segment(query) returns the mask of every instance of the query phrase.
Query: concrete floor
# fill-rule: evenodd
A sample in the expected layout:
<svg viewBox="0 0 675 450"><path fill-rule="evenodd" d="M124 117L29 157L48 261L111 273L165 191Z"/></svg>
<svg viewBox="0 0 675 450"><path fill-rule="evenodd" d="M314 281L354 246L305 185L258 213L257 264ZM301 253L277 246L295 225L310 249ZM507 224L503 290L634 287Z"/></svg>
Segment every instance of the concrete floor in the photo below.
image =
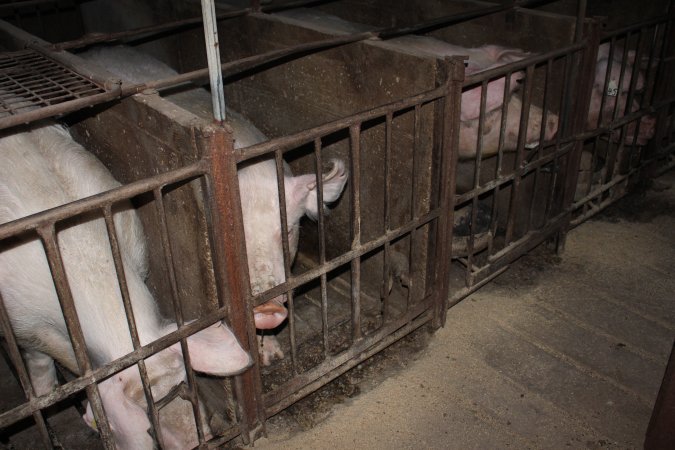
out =
<svg viewBox="0 0 675 450"><path fill-rule="evenodd" d="M408 367L384 379L381 384L334 407L327 419L303 433L281 429L270 421L269 437L255 442L255 449L356 449L641 448L653 406L675 336L675 174L671 171L641 195L633 195L594 219L571 231L563 258L552 257L545 248L523 258L506 273L449 311L447 324L432 337L427 348Z"/></svg>

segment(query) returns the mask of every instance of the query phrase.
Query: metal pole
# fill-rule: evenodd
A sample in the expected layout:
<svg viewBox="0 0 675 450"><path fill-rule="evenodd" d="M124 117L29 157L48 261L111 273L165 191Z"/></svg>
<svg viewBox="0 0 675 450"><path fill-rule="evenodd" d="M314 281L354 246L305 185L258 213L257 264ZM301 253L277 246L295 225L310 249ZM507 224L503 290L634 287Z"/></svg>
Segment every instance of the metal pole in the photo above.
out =
<svg viewBox="0 0 675 450"><path fill-rule="evenodd" d="M225 122L226 116L226 112L223 83L220 58L214 0L201 0L204 30L207 58L208 62L214 120L219 123Z"/></svg>

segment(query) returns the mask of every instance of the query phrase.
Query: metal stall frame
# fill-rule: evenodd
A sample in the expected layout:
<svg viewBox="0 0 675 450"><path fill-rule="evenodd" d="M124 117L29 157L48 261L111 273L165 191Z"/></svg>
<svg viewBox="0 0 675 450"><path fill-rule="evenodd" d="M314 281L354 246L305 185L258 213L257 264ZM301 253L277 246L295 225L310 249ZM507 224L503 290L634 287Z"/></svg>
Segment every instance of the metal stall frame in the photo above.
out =
<svg viewBox="0 0 675 450"><path fill-rule="evenodd" d="M453 58L445 61L446 81L436 89L341 119L325 125L235 151L238 163L273 154L277 167L280 210L285 212L285 200L283 180L283 153L304 144L313 144L317 176L318 191L322 193L322 181L319 175L322 165L321 138L341 130L349 130L350 140L352 199L351 221L353 241L351 250L327 261L325 252L323 212L317 218L320 237L320 264L298 276L291 275L288 236L282 236L287 281L259 294L253 295L249 292L246 303L250 309L285 293L288 298L291 333L291 358L295 375L290 381L263 396L263 401L257 405L251 403L244 405L245 409L254 410L264 404L263 416L257 419L260 423L297 401L424 324L431 323L435 328L444 325L447 307L449 252L452 230L448 225L452 220L451 204L458 129L459 103L463 73L462 59ZM440 171L437 183L437 205L422 216L413 215L409 222L395 229L388 228L383 235L368 242L360 242L360 212L355 193L359 190L360 128L363 122L383 117L390 137L393 114L407 110L414 110L416 124L419 117L421 105L440 101L434 120L438 129ZM432 284L427 297L397 320L388 322L369 337L361 334L359 307L359 258L374 249L387 247L393 241L428 224L434 224L430 238L435 243L434 272L429 277ZM293 331L293 290L318 278L322 287L324 361L301 374L297 368L295 335ZM351 265L352 277L352 321L353 341L351 347L335 355L329 355L326 346L328 329L325 319L327 312L326 277L329 272L347 263ZM385 186L387 199L391 190L391 183L388 179ZM251 390L262 394L262 386L258 384ZM281 213L282 228L286 223L286 213ZM250 440L256 440L255 430L251 430ZM385 145L390 148L392 139L388 138ZM320 206L323 200L320 194L317 201ZM251 321L251 331L255 329Z"/></svg>
<svg viewBox="0 0 675 450"><path fill-rule="evenodd" d="M482 131L478 132L477 152L474 161L474 185L469 191L455 196L454 205L471 203L471 209L466 249L466 255L462 254L455 257L465 268L465 287L451 293L449 305L453 306L507 269L510 263L544 241L556 236L565 226L571 211L569 193L572 188L569 179L577 173L579 148L574 137L579 121L576 105L586 104L584 88L587 84L584 78L592 58L587 39L569 46L466 77L464 88L480 86L482 100L479 125L481 131L485 118L485 99L488 82L501 76L506 77L497 161L497 175L484 184L480 182L482 159ZM542 126L537 148L526 157L525 144L525 132L527 128L534 70L536 66L545 67L547 91L551 77L553 60L561 60L564 65L563 86L560 93L544 94ZM492 237L487 242L487 259L480 265L474 262L483 248L477 248L475 228L479 197L485 194L493 194L489 231L497 228L497 196L501 188L509 185L511 189L504 247L495 251ZM522 193L519 185L522 178L529 174L539 177L544 170L553 171L554 177L547 195L544 226L532 228L532 216L535 205L533 199L529 207L527 233L514 239L514 231L518 198ZM509 98L513 95L507 91L513 75L517 71L525 71L526 75L520 119L518 143L515 154L516 161L512 171L504 172L502 164L505 152L503 147ZM546 102L554 95L560 95L561 119L556 137L547 143L544 137L544 126L548 112Z"/></svg>

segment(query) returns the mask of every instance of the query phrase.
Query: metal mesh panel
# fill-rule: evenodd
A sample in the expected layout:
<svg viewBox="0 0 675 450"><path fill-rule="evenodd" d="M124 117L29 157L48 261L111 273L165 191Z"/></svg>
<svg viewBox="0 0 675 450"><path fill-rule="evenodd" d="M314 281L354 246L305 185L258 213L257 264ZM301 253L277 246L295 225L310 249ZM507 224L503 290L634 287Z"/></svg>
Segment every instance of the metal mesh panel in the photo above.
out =
<svg viewBox="0 0 675 450"><path fill-rule="evenodd" d="M0 54L0 122L8 117L20 115L39 108L56 105L62 105L63 109L57 112L66 112L73 108L69 108L67 102L106 93L106 89L33 50L24 50L17 52Z"/></svg>

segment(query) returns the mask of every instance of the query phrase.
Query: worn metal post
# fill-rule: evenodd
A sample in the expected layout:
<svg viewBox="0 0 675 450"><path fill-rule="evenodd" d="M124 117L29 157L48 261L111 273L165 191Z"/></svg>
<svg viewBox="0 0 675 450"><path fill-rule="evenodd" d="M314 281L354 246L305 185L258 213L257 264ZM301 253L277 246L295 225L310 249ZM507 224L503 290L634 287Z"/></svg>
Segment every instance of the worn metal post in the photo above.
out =
<svg viewBox="0 0 675 450"><path fill-rule="evenodd" d="M230 326L245 350L249 352L254 361L258 362L258 357L250 294L250 287L237 173L237 168L232 136L221 127L212 127L212 135L206 137L208 144L204 158L210 165L207 187L209 214L209 232L211 239L214 269L219 297L228 303ZM235 392L239 413L241 435L245 445L253 442L264 430L265 417L259 364L256 364L235 378Z"/></svg>
<svg viewBox="0 0 675 450"><path fill-rule="evenodd" d="M448 307L449 271L451 254L454 211L454 200L456 188L456 169L458 158L461 90L464 79L464 62L462 57L445 58L444 66L446 79L446 91L443 101L442 128L441 169L439 176L440 183L439 208L441 212L438 220L435 274L435 282L436 296L432 326L437 327L444 326Z"/></svg>
<svg viewBox="0 0 675 450"><path fill-rule="evenodd" d="M573 116L572 131L573 136L581 135L585 129L593 86L594 72L600 41L600 26L596 20L590 20L587 27L586 34L587 44L583 54L577 82L578 90L573 107L575 112ZM571 209L578 183L579 170L584 143L583 139L577 139L574 148L569 154L566 168L564 172L565 180L561 210L569 213L557 236L556 253L563 253L567 233L571 227Z"/></svg>
<svg viewBox="0 0 675 450"><path fill-rule="evenodd" d="M212 103L214 119L217 123L221 123L226 120L226 111L223 82L220 58L218 36L214 0L201 0L206 50L208 63L210 84L212 95Z"/></svg>

